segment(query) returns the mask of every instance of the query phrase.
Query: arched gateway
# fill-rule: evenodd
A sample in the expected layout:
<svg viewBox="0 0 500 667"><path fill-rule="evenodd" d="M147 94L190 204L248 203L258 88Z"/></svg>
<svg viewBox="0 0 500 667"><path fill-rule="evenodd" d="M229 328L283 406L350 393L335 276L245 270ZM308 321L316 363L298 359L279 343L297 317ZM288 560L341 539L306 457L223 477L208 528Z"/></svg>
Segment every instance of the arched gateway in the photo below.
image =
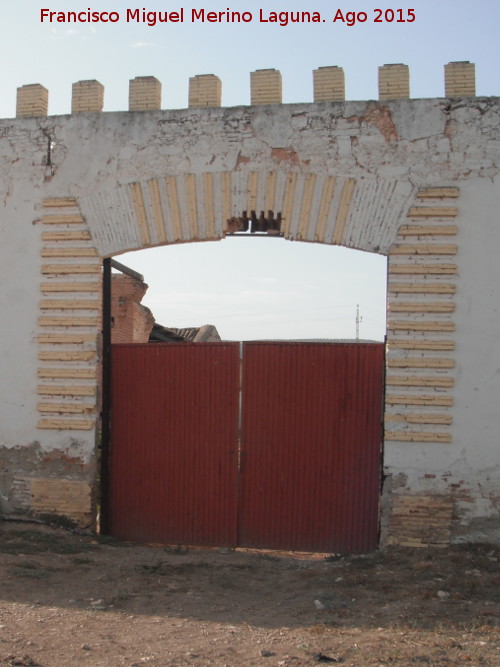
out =
<svg viewBox="0 0 500 667"><path fill-rule="evenodd" d="M102 85L83 81L73 87L73 115L46 117L46 90L36 84L18 89L18 119L0 121L3 207L1 219L3 286L0 296L4 321L0 354L3 380L0 397L0 500L2 514L58 514L85 526L93 523L100 400L102 259L128 250L172 243L219 240L254 211L273 223L286 239L338 245L388 255L388 346L386 366L384 484L382 499L382 536L384 543L441 544L460 539L499 539L498 436L494 427L500 396L498 361L498 294L499 126L500 106L498 98L462 97L474 91L453 88L456 69L470 76L472 66L458 62L447 66L447 98L422 100L391 99L404 96L405 66L386 66L380 70L381 100L365 102L324 101L293 105L267 104L279 101L279 73L269 69L252 75L252 107L220 108L220 81L212 76L191 79L189 110L159 111L159 82L151 77L131 81L131 112L102 113ZM315 73L316 99L338 100L334 84L340 68L322 68Z"/></svg>

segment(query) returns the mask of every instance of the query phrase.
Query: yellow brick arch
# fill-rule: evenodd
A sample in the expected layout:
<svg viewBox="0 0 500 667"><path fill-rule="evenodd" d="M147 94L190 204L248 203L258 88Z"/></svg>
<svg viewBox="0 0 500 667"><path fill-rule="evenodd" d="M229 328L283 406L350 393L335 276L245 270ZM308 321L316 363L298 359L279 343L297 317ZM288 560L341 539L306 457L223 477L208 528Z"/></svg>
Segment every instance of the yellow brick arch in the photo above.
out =
<svg viewBox="0 0 500 667"><path fill-rule="evenodd" d="M209 172L176 174L123 184L114 189L79 198L78 205L88 224L99 253L105 256L136 249L172 243L222 239L228 233L229 221L251 211L278 214L282 219L281 232L285 239L333 244L386 254L395 237L397 228L412 199L415 190L408 183L386 179L355 178L349 175L310 172L303 169L283 169L248 169L229 172Z"/></svg>

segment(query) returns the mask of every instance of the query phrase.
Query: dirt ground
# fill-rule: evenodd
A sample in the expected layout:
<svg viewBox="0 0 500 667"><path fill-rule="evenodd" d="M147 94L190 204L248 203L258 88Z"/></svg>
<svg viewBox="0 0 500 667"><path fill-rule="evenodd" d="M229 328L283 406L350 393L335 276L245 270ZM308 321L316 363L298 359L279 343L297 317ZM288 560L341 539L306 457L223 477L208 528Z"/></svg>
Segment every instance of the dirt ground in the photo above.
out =
<svg viewBox="0 0 500 667"><path fill-rule="evenodd" d="M500 665L500 547L485 545L464 546L435 550L394 549L355 557L131 545L33 525L5 522L0 523L0 665L26 665L48 667L87 666L220 666L237 667L245 665L294 666L341 663L346 666L384 665Z"/></svg>

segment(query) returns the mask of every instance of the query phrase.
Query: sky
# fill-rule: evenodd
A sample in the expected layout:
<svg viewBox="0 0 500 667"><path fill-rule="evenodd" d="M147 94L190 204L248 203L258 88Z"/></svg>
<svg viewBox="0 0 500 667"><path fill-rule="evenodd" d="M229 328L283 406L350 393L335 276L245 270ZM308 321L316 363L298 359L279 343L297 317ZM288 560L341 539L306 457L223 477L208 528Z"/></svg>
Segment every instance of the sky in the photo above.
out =
<svg viewBox="0 0 500 667"><path fill-rule="evenodd" d="M355 0L345 4L288 0L270 4L246 0L223 4L206 0L197 3L144 1L137 5L131 0L100 1L54 0L18 0L2 7L0 51L3 55L0 118L15 116L16 87L37 82L49 89L49 115L70 114L72 82L97 78L105 87L104 111L127 111L129 79L139 76L155 76L163 83L162 109L186 108L189 77L213 72L222 79L222 105L231 106L250 104L250 71L266 68L280 69L283 80L283 103L312 102L312 71L320 66L337 65L344 67L347 100L377 99L377 67L389 63L409 64L411 98L442 97L444 93L444 65L452 61L468 60L476 64L476 89L479 96L499 95L500 58L500 2L496 0L414 0L410 3ZM150 287L144 302L164 326L181 327L214 324L224 339L241 340L264 338L313 339L352 338L356 335L356 312L359 304L361 338L382 340L385 334L386 282L386 258L341 248L264 238L230 238L217 243L182 244L121 255L118 259L143 274ZM114 24L41 22L41 9L56 11L116 11L121 19ZM254 20L245 24L190 22L191 8L209 11L250 11ZM186 22L151 25L126 21L127 9L174 12L184 8ZM270 12L317 11L328 20L322 23L281 25L260 20L259 8L267 20ZM383 17L410 18L414 21L374 22L381 8Z"/></svg>

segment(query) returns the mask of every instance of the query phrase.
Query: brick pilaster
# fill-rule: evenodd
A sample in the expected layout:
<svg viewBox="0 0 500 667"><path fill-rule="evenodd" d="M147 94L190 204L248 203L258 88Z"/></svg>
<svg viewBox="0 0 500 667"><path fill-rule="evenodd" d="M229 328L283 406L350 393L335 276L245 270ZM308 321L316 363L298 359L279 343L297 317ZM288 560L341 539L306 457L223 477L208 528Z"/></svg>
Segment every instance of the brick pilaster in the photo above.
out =
<svg viewBox="0 0 500 667"><path fill-rule="evenodd" d="M137 77L129 81L129 111L148 110L157 110L161 108L161 83L157 78L150 76L145 77Z"/></svg>
<svg viewBox="0 0 500 667"><path fill-rule="evenodd" d="M95 80L86 80L77 82L72 85L72 113L101 112L103 108L104 100L104 86L99 82Z"/></svg>
<svg viewBox="0 0 500 667"><path fill-rule="evenodd" d="M407 65L401 64L388 64L378 68L379 100L392 100L396 99L409 98L410 93L409 76L409 69Z"/></svg>
<svg viewBox="0 0 500 667"><path fill-rule="evenodd" d="M313 71L314 102L337 101L345 101L345 80L343 68L336 66L327 66L321 67Z"/></svg>
<svg viewBox="0 0 500 667"><path fill-rule="evenodd" d="M475 77L475 65L466 60L459 62L451 62L445 66L445 97L476 96Z"/></svg>
<svg viewBox="0 0 500 667"><path fill-rule="evenodd" d="M278 70L272 69L264 69L255 71L251 73L251 105L276 104L282 103L282 81L281 74Z"/></svg>
<svg viewBox="0 0 500 667"><path fill-rule="evenodd" d="M43 86L39 84L30 84L17 88L16 117L26 117L47 116L48 112L48 90Z"/></svg>

